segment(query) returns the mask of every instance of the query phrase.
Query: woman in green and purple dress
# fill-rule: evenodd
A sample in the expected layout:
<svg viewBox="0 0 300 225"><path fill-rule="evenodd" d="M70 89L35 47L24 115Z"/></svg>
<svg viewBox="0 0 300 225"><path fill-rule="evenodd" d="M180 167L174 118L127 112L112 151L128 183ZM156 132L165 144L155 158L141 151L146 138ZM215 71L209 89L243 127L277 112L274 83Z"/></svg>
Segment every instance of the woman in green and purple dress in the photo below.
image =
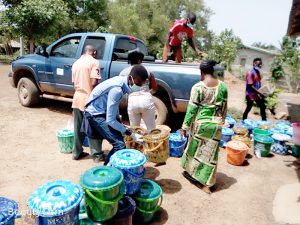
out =
<svg viewBox="0 0 300 225"><path fill-rule="evenodd" d="M214 67L217 63L212 60L207 60L200 63L201 77L201 81L194 85L191 91L191 95L184 121L182 127L182 135L186 135L188 129L190 132L189 141L181 160L181 165L185 170L184 175L193 180L202 184L202 188L205 192L210 193L210 188L215 184L218 159L219 144L222 134L221 132L227 111L227 87L224 82L218 80L216 75L214 75Z"/></svg>

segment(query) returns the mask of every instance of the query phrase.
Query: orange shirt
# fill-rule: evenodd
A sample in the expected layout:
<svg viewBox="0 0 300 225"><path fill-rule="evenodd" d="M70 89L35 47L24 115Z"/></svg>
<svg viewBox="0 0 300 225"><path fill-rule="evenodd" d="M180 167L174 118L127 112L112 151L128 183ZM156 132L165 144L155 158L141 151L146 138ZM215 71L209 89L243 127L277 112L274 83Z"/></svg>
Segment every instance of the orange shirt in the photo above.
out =
<svg viewBox="0 0 300 225"><path fill-rule="evenodd" d="M93 88L92 85L91 78L100 79L101 79L100 72L100 64L98 60L87 54L84 54L73 64L72 69L72 81L74 85L75 92L73 97L72 108L77 108L83 111L87 100Z"/></svg>

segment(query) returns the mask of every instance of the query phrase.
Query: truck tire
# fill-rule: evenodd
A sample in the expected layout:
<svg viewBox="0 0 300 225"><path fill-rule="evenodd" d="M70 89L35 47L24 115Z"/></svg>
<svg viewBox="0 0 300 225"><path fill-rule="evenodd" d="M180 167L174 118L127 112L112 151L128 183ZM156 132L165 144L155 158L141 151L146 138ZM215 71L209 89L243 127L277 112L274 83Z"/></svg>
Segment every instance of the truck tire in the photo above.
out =
<svg viewBox="0 0 300 225"><path fill-rule="evenodd" d="M41 99L40 96L39 91L37 87L33 81L29 78L28 78L24 77L26 78L21 78L18 83L17 89L18 93L19 102L20 102L22 106L29 107L33 106L39 103Z"/></svg>
<svg viewBox="0 0 300 225"><path fill-rule="evenodd" d="M156 110L156 124L159 125L165 124L167 121L168 115L168 111L167 107L162 100L154 96L153 95L153 99Z"/></svg>

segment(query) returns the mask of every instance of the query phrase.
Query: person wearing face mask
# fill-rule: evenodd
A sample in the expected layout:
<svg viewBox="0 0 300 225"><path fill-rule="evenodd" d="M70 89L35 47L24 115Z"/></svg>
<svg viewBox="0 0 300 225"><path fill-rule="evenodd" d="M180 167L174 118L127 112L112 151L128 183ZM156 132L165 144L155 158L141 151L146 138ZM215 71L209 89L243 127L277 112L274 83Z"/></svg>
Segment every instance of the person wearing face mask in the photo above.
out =
<svg viewBox="0 0 300 225"><path fill-rule="evenodd" d="M195 45L193 41L193 26L196 21L196 17L195 13L190 13L188 14L186 19L180 20L176 20L172 25L169 31L165 45L163 51L163 62L167 62L168 60L169 52L173 52L173 53L175 57L175 62L177 63L181 63L182 61L182 49L181 44L184 39L187 38L189 44L192 48L194 50L200 55L204 53L198 49Z"/></svg>
<svg viewBox="0 0 300 225"><path fill-rule="evenodd" d="M123 137L124 134L131 136L135 142L142 142L142 136L133 132L122 124L119 119L119 104L122 98L126 93L130 93L131 89L134 85L141 86L145 83L148 77L148 72L143 66L139 65L132 66L132 68L128 77L118 76L109 79L104 81L96 86L91 93L87 101L85 111L85 117L88 121L90 125L97 134L108 141L113 147L111 151L108 154L103 165L107 165L109 161L111 156L117 151L126 148Z"/></svg>
<svg viewBox="0 0 300 225"><path fill-rule="evenodd" d="M251 110L254 103L255 102L260 109L260 113L262 120L267 120L266 113L265 98L264 94L259 91L261 87L261 75L262 59L260 58L255 58L253 61L253 67L246 75L246 98L247 106L243 114L243 120L247 118L248 114Z"/></svg>
<svg viewBox="0 0 300 225"><path fill-rule="evenodd" d="M142 118L146 124L147 130L151 130L156 127L155 118L155 107L154 102L152 96L157 90L157 84L153 73L147 70L148 72L148 78L145 83L145 84L140 87L136 85L132 87L132 91L128 97L128 114L129 118L130 126L140 126L141 120ZM131 70L133 66L141 64L144 57L144 55L139 49L135 49L128 53L128 62L132 65L124 69L120 72L119 76L129 76Z"/></svg>

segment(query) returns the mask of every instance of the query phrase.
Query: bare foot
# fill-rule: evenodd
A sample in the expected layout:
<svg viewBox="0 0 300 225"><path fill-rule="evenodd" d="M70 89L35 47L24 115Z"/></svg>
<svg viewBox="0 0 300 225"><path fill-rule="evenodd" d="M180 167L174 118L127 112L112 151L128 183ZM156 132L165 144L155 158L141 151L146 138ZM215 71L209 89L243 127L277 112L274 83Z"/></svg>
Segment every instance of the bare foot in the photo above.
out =
<svg viewBox="0 0 300 225"><path fill-rule="evenodd" d="M204 186L200 189L203 191L208 194L211 194L212 193L210 189L210 187L206 186Z"/></svg>

